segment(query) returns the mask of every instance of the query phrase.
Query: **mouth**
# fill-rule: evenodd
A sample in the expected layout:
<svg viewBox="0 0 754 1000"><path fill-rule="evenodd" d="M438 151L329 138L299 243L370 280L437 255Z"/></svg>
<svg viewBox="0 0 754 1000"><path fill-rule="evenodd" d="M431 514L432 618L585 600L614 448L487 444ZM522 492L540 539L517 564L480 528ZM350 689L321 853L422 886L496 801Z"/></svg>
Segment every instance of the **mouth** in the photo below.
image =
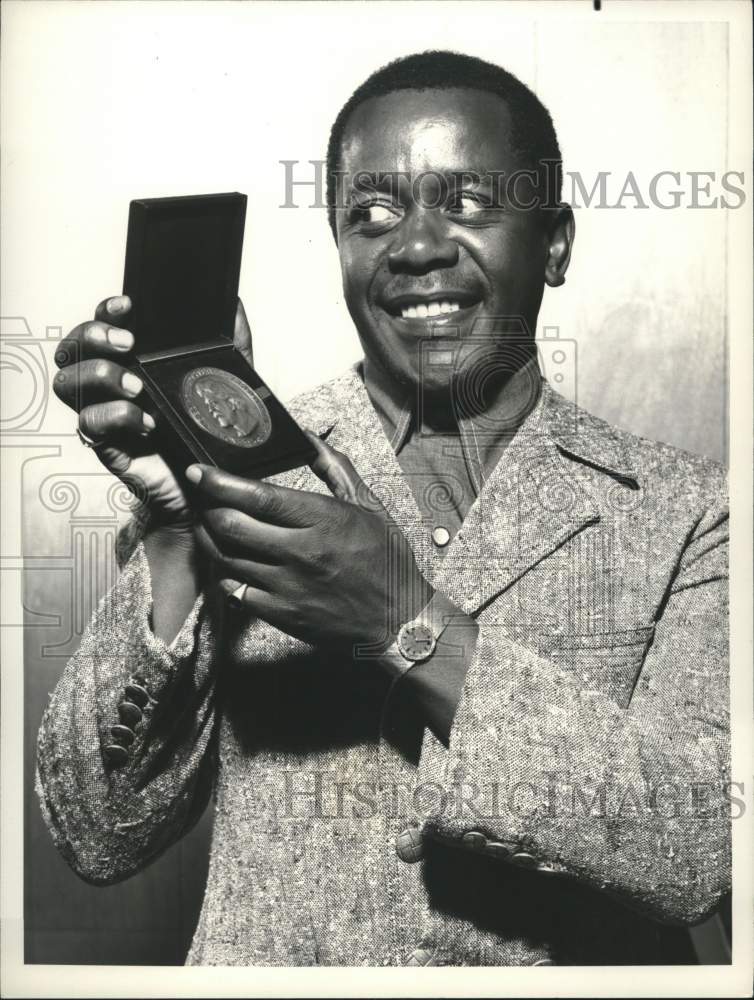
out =
<svg viewBox="0 0 754 1000"><path fill-rule="evenodd" d="M430 294L410 294L398 296L384 301L383 307L387 313L395 319L417 322L421 324L443 324L460 321L481 302L481 298L469 292L443 291Z"/></svg>

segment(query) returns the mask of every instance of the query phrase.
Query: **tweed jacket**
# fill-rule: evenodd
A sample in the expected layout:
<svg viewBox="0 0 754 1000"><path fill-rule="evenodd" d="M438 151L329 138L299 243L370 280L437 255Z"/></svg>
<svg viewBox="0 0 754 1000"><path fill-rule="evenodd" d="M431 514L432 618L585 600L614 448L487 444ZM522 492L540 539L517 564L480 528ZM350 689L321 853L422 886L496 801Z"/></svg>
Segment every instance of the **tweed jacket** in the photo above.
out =
<svg viewBox="0 0 754 1000"><path fill-rule="evenodd" d="M37 791L58 850L81 877L94 884L114 883L140 871L191 827L213 794L215 812L208 881L188 963L234 965L502 965L664 963L668 935L711 914L730 885L726 477L716 463L615 429L559 397L547 384L445 552L437 551L357 371L353 370L292 402L292 415L347 455L410 542L424 576L478 623L479 632L447 748L419 723L401 723L402 695L364 651L347 656L299 642L261 621L232 615L209 594L201 596L171 647L150 631L151 582L137 517L121 537L122 574L100 605L52 696L39 732ZM111 768L102 754L126 686L135 677L150 693L126 767ZM322 492L326 489L308 468L275 477L287 486Z"/></svg>

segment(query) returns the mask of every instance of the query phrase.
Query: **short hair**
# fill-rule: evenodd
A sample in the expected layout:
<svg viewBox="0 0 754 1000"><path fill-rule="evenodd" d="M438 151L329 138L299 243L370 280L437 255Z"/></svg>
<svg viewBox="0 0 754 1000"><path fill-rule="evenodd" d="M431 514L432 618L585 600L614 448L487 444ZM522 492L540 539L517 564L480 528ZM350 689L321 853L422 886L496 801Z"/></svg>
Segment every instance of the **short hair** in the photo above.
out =
<svg viewBox="0 0 754 1000"><path fill-rule="evenodd" d="M555 201L560 201L562 181L562 158L554 126L549 112L536 95L514 75L501 67L478 58L452 51L431 50L396 59L373 73L355 90L338 114L330 133L326 159L328 219L332 230L336 236L336 172L339 168L343 137L350 118L356 108L369 99L387 95L402 90L451 89L461 88L477 90L497 95L505 102L510 113L514 150L525 168L539 171L540 164L546 162L554 180Z"/></svg>

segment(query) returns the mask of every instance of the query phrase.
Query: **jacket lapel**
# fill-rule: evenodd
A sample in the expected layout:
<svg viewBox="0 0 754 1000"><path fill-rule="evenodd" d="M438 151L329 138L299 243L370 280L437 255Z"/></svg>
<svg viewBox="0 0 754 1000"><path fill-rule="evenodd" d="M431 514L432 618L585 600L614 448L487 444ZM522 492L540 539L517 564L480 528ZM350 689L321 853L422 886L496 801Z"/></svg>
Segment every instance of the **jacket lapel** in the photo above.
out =
<svg viewBox="0 0 754 1000"><path fill-rule="evenodd" d="M431 582L437 568L433 565L434 552L429 529L425 524L408 481L405 477L378 415L372 404L358 370L355 365L343 379L336 403L337 417L331 424L332 429L327 438L328 443L349 457L358 474L384 506L411 546L421 572Z"/></svg>
<svg viewBox="0 0 754 1000"><path fill-rule="evenodd" d="M600 520L599 500L572 456L602 467L609 451L583 413L543 382L539 401L509 445L469 511L463 525L450 546L434 584L469 615L475 613L577 533Z"/></svg>

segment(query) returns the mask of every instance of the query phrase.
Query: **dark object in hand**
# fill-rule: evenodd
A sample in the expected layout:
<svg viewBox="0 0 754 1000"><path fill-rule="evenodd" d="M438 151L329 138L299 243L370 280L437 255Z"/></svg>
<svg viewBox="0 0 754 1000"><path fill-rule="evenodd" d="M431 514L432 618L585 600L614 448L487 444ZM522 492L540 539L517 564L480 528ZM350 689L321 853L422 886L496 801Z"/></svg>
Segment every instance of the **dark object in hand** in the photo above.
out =
<svg viewBox="0 0 754 1000"><path fill-rule="evenodd" d="M233 342L247 196L237 193L137 200L131 201L123 291L132 299L131 329L136 339L135 373L143 380L148 398L142 406L157 421L156 440L160 452L179 478L187 466L195 462L213 465L237 474L259 478L307 464L314 459L314 450L302 431Z"/></svg>

